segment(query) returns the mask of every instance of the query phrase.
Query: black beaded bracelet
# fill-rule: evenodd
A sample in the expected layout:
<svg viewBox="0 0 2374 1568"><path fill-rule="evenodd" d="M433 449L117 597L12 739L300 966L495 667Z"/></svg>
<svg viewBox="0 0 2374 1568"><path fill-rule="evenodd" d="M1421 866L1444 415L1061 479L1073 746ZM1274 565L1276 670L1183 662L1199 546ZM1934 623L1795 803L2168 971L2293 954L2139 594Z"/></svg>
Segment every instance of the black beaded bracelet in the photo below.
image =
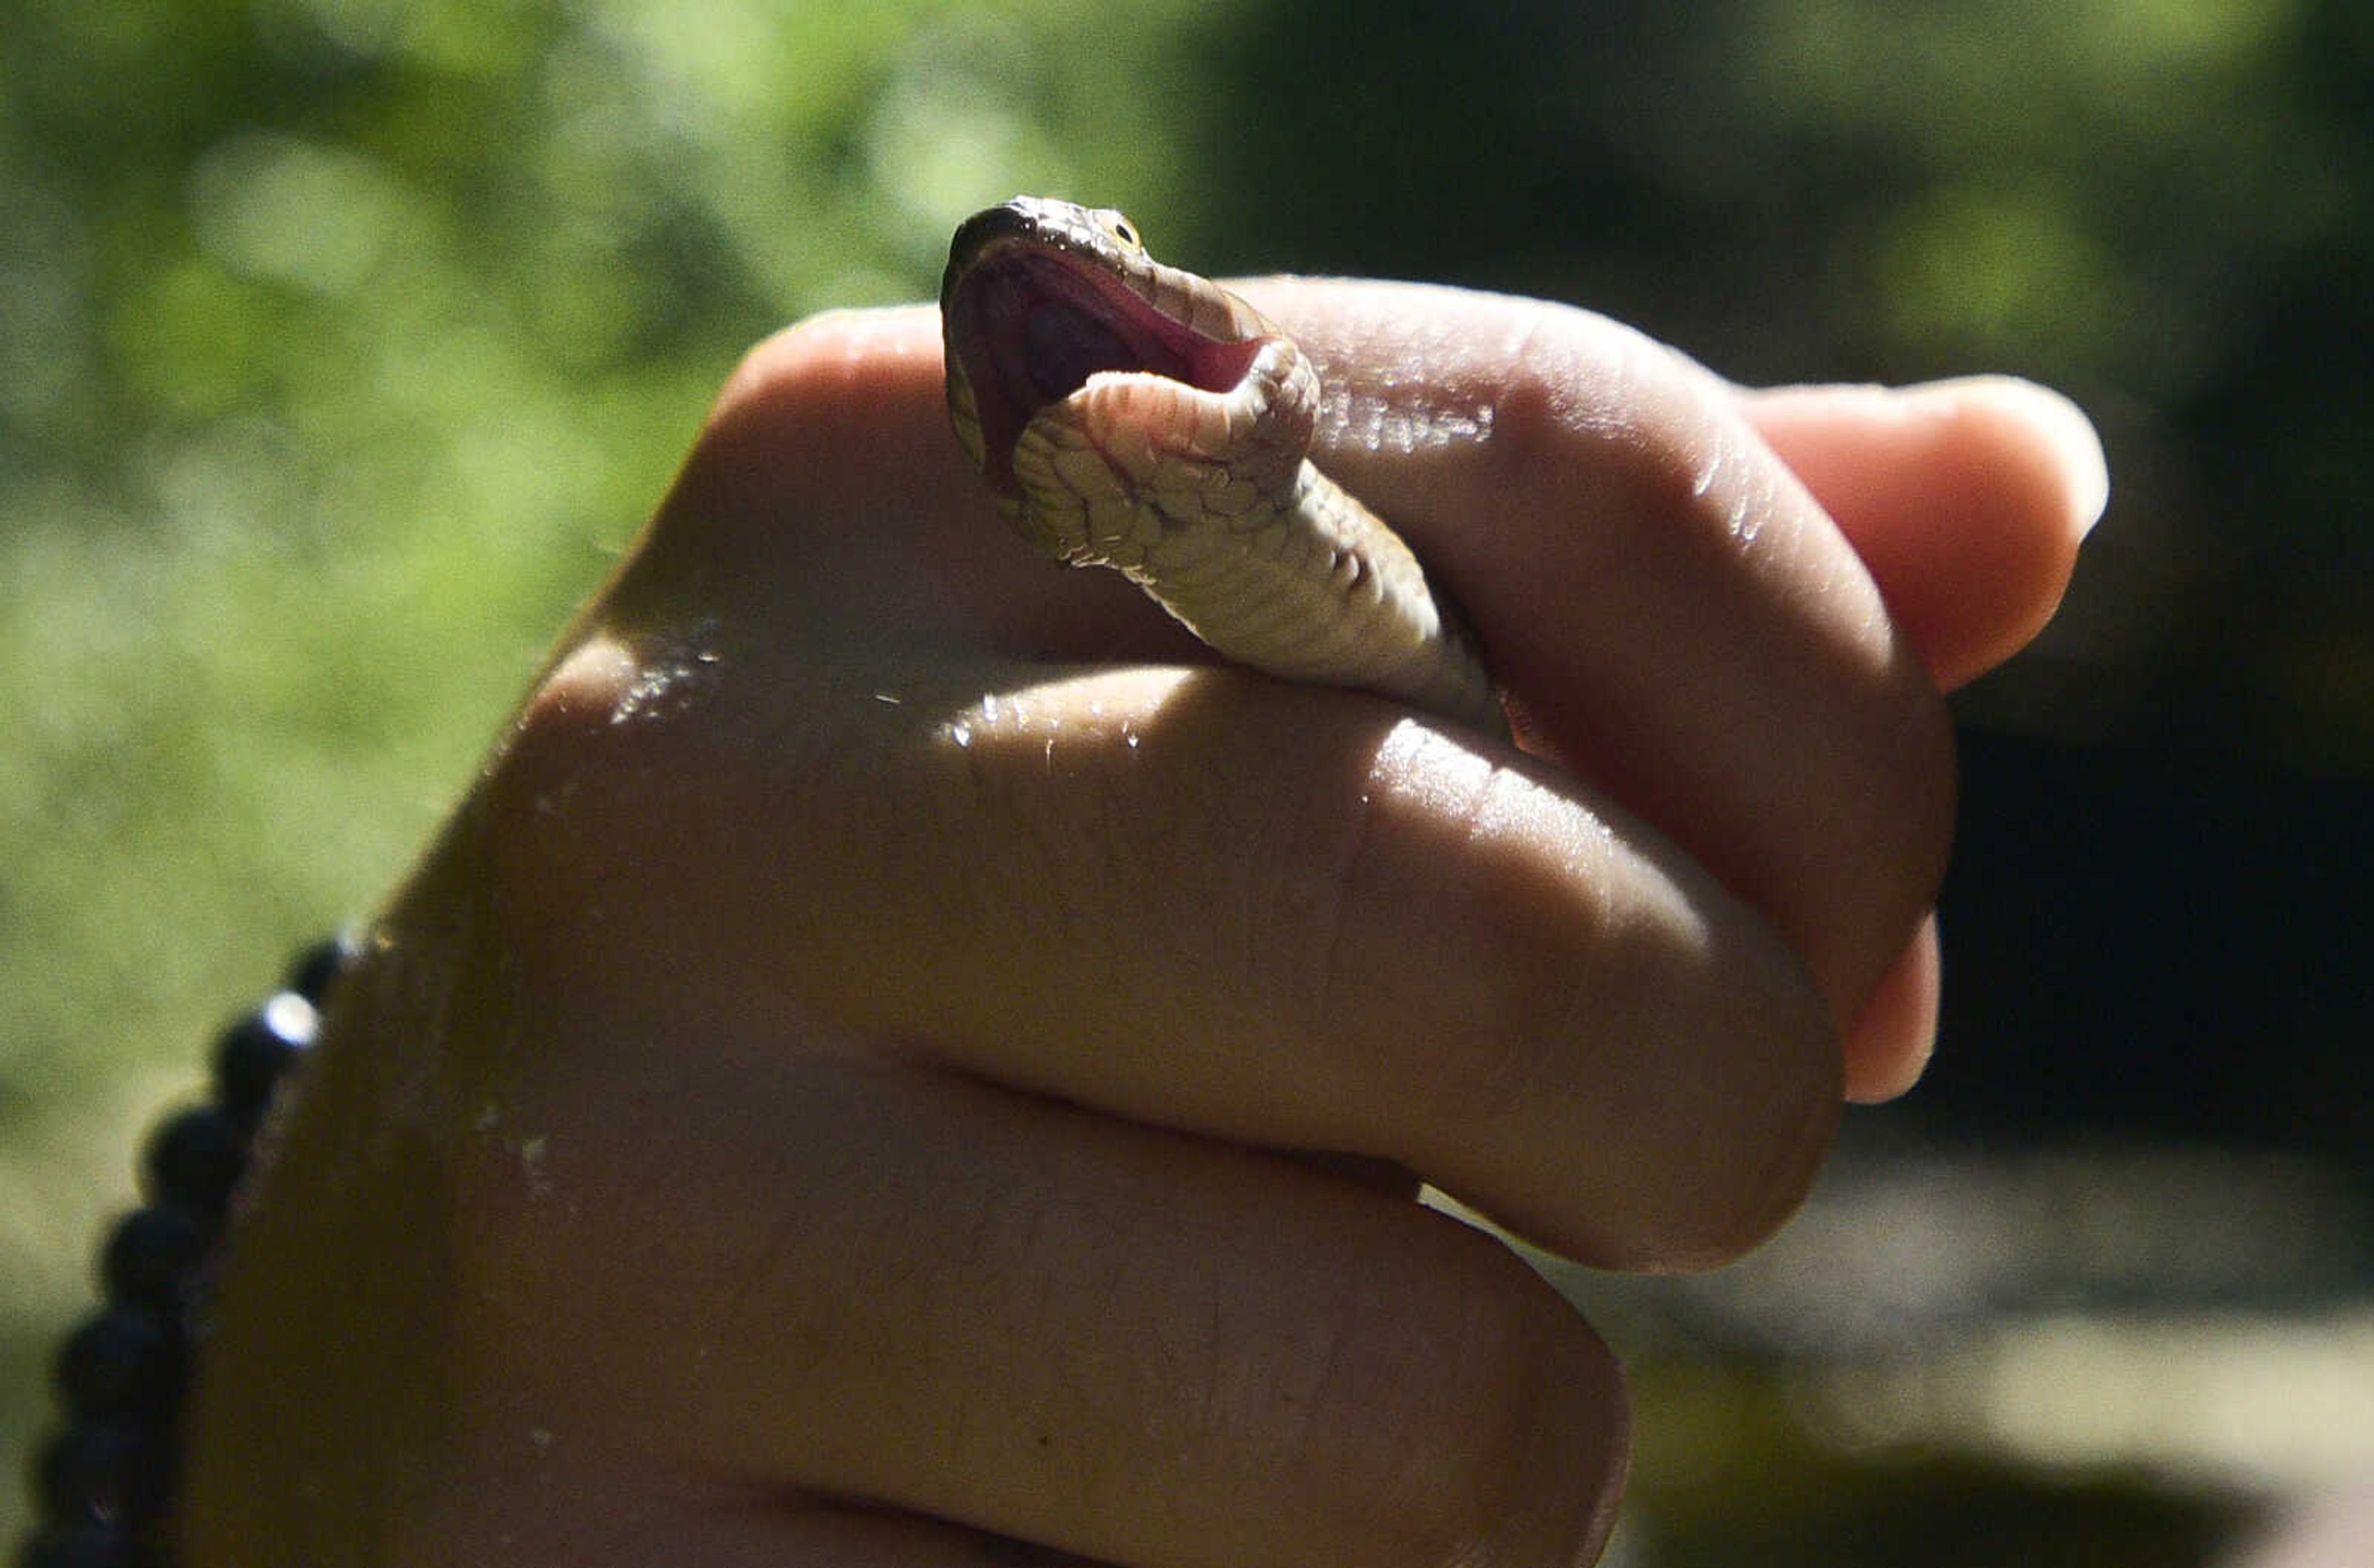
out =
<svg viewBox="0 0 2374 1568"><path fill-rule="evenodd" d="M220 1035L212 1056L212 1100L170 1117L150 1138L141 1165L144 1205L118 1222L101 1250L99 1269L105 1303L69 1335L55 1362L55 1388L64 1425L35 1458L30 1487L38 1517L17 1554L18 1568L170 1568L164 1527L177 1480L180 1420L194 1347L203 1334L218 1244L274 1094L314 1039L320 1009L353 952L345 938L330 938L305 950L293 964L279 990Z"/></svg>

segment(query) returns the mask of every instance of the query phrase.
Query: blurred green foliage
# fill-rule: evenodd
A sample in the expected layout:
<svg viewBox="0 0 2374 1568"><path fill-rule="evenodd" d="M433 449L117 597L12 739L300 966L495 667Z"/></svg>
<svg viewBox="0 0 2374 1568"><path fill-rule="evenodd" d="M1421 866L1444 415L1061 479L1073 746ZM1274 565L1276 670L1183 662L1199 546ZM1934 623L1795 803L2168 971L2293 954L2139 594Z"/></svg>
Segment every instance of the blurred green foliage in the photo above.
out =
<svg viewBox="0 0 2374 1568"><path fill-rule="evenodd" d="M1573 298L1627 316L1748 379L2017 369L2070 386L2110 432L2121 499L2068 625L1992 708L2122 729L2224 724L2254 745L2348 769L2374 755L2374 645L2365 630L2368 29L2357 8L2297 0L1734 0L1698 6L1341 0L824 4L752 0L8 0L0 18L0 1321L15 1364L79 1304L99 1218L127 1198L130 1140L164 1094L190 1085L218 1011L259 989L299 938L373 905L435 825L548 638L653 504L715 386L750 340L817 308L927 296L958 216L1020 189L1126 205L1182 262L1434 275ZM0 1458L21 1446L38 1396L19 1376L0 1406Z"/></svg>

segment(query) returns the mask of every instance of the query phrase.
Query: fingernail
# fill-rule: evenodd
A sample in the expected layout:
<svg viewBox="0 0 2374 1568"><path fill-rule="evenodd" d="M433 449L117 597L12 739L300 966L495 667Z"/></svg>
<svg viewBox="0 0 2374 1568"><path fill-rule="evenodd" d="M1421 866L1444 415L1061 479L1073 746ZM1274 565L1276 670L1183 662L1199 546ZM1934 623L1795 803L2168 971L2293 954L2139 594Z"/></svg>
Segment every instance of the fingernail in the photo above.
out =
<svg viewBox="0 0 2374 1568"><path fill-rule="evenodd" d="M2075 538L2083 539L2102 518L2109 499L2110 479L2103 446L2092 422L2073 400L2051 388L2016 377L1995 375L1945 380L1919 390L1922 394L1951 398L1966 410L1973 403L1987 403L1997 414L2027 426L2046 439L2053 449L2065 479L2069 524Z"/></svg>

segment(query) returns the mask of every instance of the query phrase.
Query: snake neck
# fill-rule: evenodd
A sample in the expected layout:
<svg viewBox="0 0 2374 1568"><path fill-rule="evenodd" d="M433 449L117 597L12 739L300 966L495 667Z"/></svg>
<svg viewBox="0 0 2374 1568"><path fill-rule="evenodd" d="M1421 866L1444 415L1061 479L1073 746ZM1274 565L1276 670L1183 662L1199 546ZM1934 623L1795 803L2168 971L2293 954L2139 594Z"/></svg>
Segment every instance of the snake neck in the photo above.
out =
<svg viewBox="0 0 2374 1568"><path fill-rule="evenodd" d="M1318 382L1308 362L1288 341L1265 343L1240 382L1222 392L1209 392L1150 373L1099 372L1073 394L1039 411L1017 438L1010 458L1016 491L1005 509L1034 544L1049 555L1074 564L1136 568L1166 536L1211 531L1253 534L1298 510L1317 476L1306 460L1318 404Z"/></svg>
<svg viewBox="0 0 2374 1568"><path fill-rule="evenodd" d="M1020 197L971 217L956 233L942 292L949 415L1007 521L1038 550L1065 563L1117 568L1221 654L1283 678L1366 687L1505 735L1488 670L1447 601L1437 597L1405 543L1308 461L1321 400L1318 372L1292 339L1239 298L1205 279L1151 261L1121 214Z"/></svg>

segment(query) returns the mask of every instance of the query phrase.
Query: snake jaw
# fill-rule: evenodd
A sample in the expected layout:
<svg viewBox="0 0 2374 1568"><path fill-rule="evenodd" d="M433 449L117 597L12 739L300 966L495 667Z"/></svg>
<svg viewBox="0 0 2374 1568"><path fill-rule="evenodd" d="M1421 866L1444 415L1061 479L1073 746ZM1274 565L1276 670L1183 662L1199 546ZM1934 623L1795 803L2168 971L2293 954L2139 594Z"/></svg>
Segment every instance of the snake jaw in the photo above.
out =
<svg viewBox="0 0 2374 1568"><path fill-rule="evenodd" d="M1286 679L1364 687L1506 736L1505 719L1482 657L1404 541L1309 461L1320 393L1317 369L1292 339L1221 286L1152 261L1121 215L1026 196L975 215L957 229L941 293L948 409L959 440L992 486L999 511L1039 552L1065 563L1117 568L1221 655Z"/></svg>
<svg viewBox="0 0 2374 1568"><path fill-rule="evenodd" d="M976 427L968 431L958 412L958 434L994 492L1005 497L1018 493L1012 455L1022 432L1041 410L1073 397L1100 372L1146 373L1213 394L1232 392L1250 372L1272 330L1248 310L1218 320L1159 265L1115 238L1112 215L1019 197L970 218L956 234L942 293L951 409L970 409ZM1168 300L1190 309L1183 316L1165 307Z"/></svg>

